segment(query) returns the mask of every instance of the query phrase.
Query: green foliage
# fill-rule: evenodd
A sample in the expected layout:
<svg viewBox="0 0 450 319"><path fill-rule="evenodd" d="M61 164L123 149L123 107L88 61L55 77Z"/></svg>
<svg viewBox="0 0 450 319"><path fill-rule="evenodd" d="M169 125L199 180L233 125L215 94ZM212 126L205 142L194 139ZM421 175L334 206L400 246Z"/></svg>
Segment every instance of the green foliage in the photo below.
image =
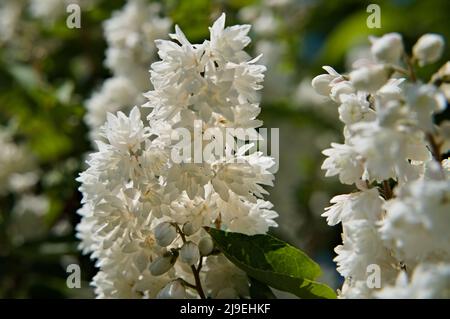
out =
<svg viewBox="0 0 450 319"><path fill-rule="evenodd" d="M250 286L249 289L250 297L253 299L276 299L275 295L270 288L265 284L251 277L249 277Z"/></svg>
<svg viewBox="0 0 450 319"><path fill-rule="evenodd" d="M250 236L242 234L222 231L217 229L209 228L208 231L217 246L231 262L243 270L251 277L274 288L292 293L301 298L335 298L336 296L333 290L324 284L313 281L322 274L319 265L312 260L304 253L298 249L270 235L258 235Z"/></svg>

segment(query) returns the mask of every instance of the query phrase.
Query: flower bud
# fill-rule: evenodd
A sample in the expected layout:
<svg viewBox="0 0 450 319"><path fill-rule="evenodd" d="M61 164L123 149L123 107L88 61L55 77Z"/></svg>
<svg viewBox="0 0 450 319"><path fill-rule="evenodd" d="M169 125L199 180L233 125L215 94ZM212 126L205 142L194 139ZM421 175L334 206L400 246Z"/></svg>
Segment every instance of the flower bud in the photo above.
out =
<svg viewBox="0 0 450 319"><path fill-rule="evenodd" d="M189 241L185 243L182 247L180 251L180 257L182 261L189 265L194 265L198 263L200 256L199 249L195 243Z"/></svg>
<svg viewBox="0 0 450 319"><path fill-rule="evenodd" d="M214 248L214 244L210 236L204 236L200 241L198 246L201 256L208 256L212 252Z"/></svg>
<svg viewBox="0 0 450 319"><path fill-rule="evenodd" d="M174 280L166 285L157 295L156 298L159 299L186 299L187 297L185 288L181 280Z"/></svg>
<svg viewBox="0 0 450 319"><path fill-rule="evenodd" d="M177 234L175 226L168 222L162 222L155 227L154 232L155 238L159 246L165 247L171 244L175 238Z"/></svg>
<svg viewBox="0 0 450 319"><path fill-rule="evenodd" d="M369 66L364 66L351 72L349 76L351 82L357 90L359 90L373 93L383 86L388 80L388 71L384 65L373 65Z"/></svg>
<svg viewBox="0 0 450 319"><path fill-rule="evenodd" d="M379 38L373 37L370 38L371 44L372 42L371 51L372 55L380 62L393 63L397 63L400 59L403 53L404 48L402 38L399 33L388 33Z"/></svg>
<svg viewBox="0 0 450 319"><path fill-rule="evenodd" d="M330 97L331 97L332 100L338 103L342 103L340 96L343 94L350 94L355 92L355 90L351 83L348 81L342 81L332 86Z"/></svg>
<svg viewBox="0 0 450 319"><path fill-rule="evenodd" d="M183 233L187 236L190 236L197 232L200 228L201 224L197 222L189 222L191 221L187 222L183 225L183 230L182 228Z"/></svg>
<svg viewBox="0 0 450 319"><path fill-rule="evenodd" d="M320 75L319 75L314 78L313 79L311 83L312 86L318 94L322 95L327 96L329 95L331 90L330 83L334 78L332 75L328 74L322 74Z"/></svg>
<svg viewBox="0 0 450 319"><path fill-rule="evenodd" d="M433 34L429 33L429 34L422 35L413 47L413 56L417 59L420 66L424 66L424 65L436 62L442 55L444 47L444 42L443 37L437 34Z"/></svg>
<svg viewBox="0 0 450 319"><path fill-rule="evenodd" d="M175 263L177 259L177 254L172 252L168 251L151 263L150 267L150 271L153 276L159 276L165 273L170 270Z"/></svg>

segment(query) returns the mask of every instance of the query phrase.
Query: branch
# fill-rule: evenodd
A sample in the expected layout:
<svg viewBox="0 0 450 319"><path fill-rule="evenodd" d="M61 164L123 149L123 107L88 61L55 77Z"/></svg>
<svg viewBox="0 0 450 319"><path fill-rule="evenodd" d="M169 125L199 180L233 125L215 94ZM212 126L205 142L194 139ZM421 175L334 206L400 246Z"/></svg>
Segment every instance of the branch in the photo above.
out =
<svg viewBox="0 0 450 319"><path fill-rule="evenodd" d="M190 285L196 289L201 299L206 299L206 296L203 290L201 283L200 276L200 272L202 265L202 257L200 257L198 268L197 268L193 265L191 265L191 269L194 277L195 283L195 285ZM179 233L184 244L186 243L186 239L185 235L177 224L176 223L174 224L176 228L178 233Z"/></svg>

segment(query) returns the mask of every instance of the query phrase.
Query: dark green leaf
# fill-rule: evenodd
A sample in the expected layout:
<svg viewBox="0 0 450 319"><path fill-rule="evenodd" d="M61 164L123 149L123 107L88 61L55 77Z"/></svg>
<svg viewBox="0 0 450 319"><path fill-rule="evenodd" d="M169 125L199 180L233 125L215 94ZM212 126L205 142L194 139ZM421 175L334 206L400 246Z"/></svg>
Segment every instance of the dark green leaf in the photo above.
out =
<svg viewBox="0 0 450 319"><path fill-rule="evenodd" d="M249 277L250 286L249 290L251 299L276 299L276 297L271 289L265 284L258 280L251 277Z"/></svg>
<svg viewBox="0 0 450 319"><path fill-rule="evenodd" d="M277 289L290 292L301 298L336 298L335 292L329 287L325 285L314 281L321 273L319 265L312 260L300 250L270 235L258 235L250 236L238 233L226 232L220 230L209 228L208 231L218 247L230 261L246 272L250 276L268 285Z"/></svg>

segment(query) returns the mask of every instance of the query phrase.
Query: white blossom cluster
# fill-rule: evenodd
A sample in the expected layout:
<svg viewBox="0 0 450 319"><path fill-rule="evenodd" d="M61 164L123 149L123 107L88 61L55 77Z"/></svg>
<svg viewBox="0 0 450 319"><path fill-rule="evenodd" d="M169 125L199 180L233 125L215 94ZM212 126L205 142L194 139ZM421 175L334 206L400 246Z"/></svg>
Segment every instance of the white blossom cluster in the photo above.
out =
<svg viewBox="0 0 450 319"><path fill-rule="evenodd" d="M145 100L141 93L149 89L148 70L152 62L157 59L154 40L166 37L172 24L169 18L160 17L161 7L158 3L149 3L143 0L129 0L121 10L114 13L112 17L104 22L104 33L108 46L106 53L105 65L111 70L113 76L105 81L99 90L95 92L86 102L87 113L84 119L90 129L90 135L92 142L99 137L99 128L105 121L107 112L128 111L134 106L142 104Z"/></svg>
<svg viewBox="0 0 450 319"><path fill-rule="evenodd" d="M446 110L449 96L447 83L450 77L450 62L446 63L427 83L416 77L416 68L436 62L441 58L444 45L442 37L436 34L427 34L421 37L413 47L411 57L405 52L402 37L397 33L390 33L378 38L370 37L372 59L356 61L350 74L340 74L327 65L324 69L328 72L313 78L312 85L319 94L327 96L338 105L339 118L344 124L344 144L333 143L330 148L323 151L326 158L322 166L328 176L338 176L342 184L356 185L358 191L334 197L323 215L330 225L342 224L342 244L335 248L337 270L346 279L339 296L343 298L450 298L450 186L448 160L441 157L449 151L449 122L444 120L439 127L433 123L433 115ZM371 265L376 265L381 269L378 287L369 280Z"/></svg>
<svg viewBox="0 0 450 319"><path fill-rule="evenodd" d="M92 154L88 162L88 167L79 177L83 205L79 212L83 217L77 228L83 252L91 254L100 269L92 281L98 298L232 298L248 296L248 280L245 274L215 250L211 239L203 227L212 227L248 234L266 233L269 227L277 225L271 203L262 199L267 192L262 186L272 184L274 177L270 170L274 164L274 160L253 149L238 130L230 132L232 139L222 145L224 153L215 153L199 162L193 162L189 152L188 161L176 162L173 155L179 151L177 128L210 133L210 140L220 140L223 132L231 128L243 128L258 136L256 129L263 123L256 118L260 111L257 91L262 88L264 66L256 64L257 59L251 59L244 49L250 42L248 25L225 26L225 14L210 27L210 39L200 44L191 44L177 25L171 40L156 40L160 60L151 65L151 79L154 89L144 94L148 99L142 108L134 107L128 116L121 112L116 115L108 113L106 122L101 130L102 140L97 140L98 152ZM188 143L194 151L207 149L209 143L193 140ZM152 109L146 121L141 120L141 112L148 107Z"/></svg>
<svg viewBox="0 0 450 319"><path fill-rule="evenodd" d="M14 141L14 129L11 127L0 127L0 168L0 202L5 197L12 194L16 200L14 205L8 215L7 231L13 244L19 245L28 240L35 239L39 237L45 233L46 229L43 216L47 213L49 204L48 198L42 195L36 195L33 191L33 187L38 181L40 176L35 159L31 156L31 152L24 144L20 144Z"/></svg>
<svg viewBox="0 0 450 319"><path fill-rule="evenodd" d="M0 146L1 150L0 155L0 196L11 192L15 193L15 192L19 193L24 191L36 183L38 179L35 162L31 156L29 150L24 146L16 143L13 138L13 129L6 127L0 127Z"/></svg>
<svg viewBox="0 0 450 319"><path fill-rule="evenodd" d="M20 19L22 8L24 5L21 1L5 0L0 3L0 44L4 45L4 43L12 40L16 35L17 30Z"/></svg>

